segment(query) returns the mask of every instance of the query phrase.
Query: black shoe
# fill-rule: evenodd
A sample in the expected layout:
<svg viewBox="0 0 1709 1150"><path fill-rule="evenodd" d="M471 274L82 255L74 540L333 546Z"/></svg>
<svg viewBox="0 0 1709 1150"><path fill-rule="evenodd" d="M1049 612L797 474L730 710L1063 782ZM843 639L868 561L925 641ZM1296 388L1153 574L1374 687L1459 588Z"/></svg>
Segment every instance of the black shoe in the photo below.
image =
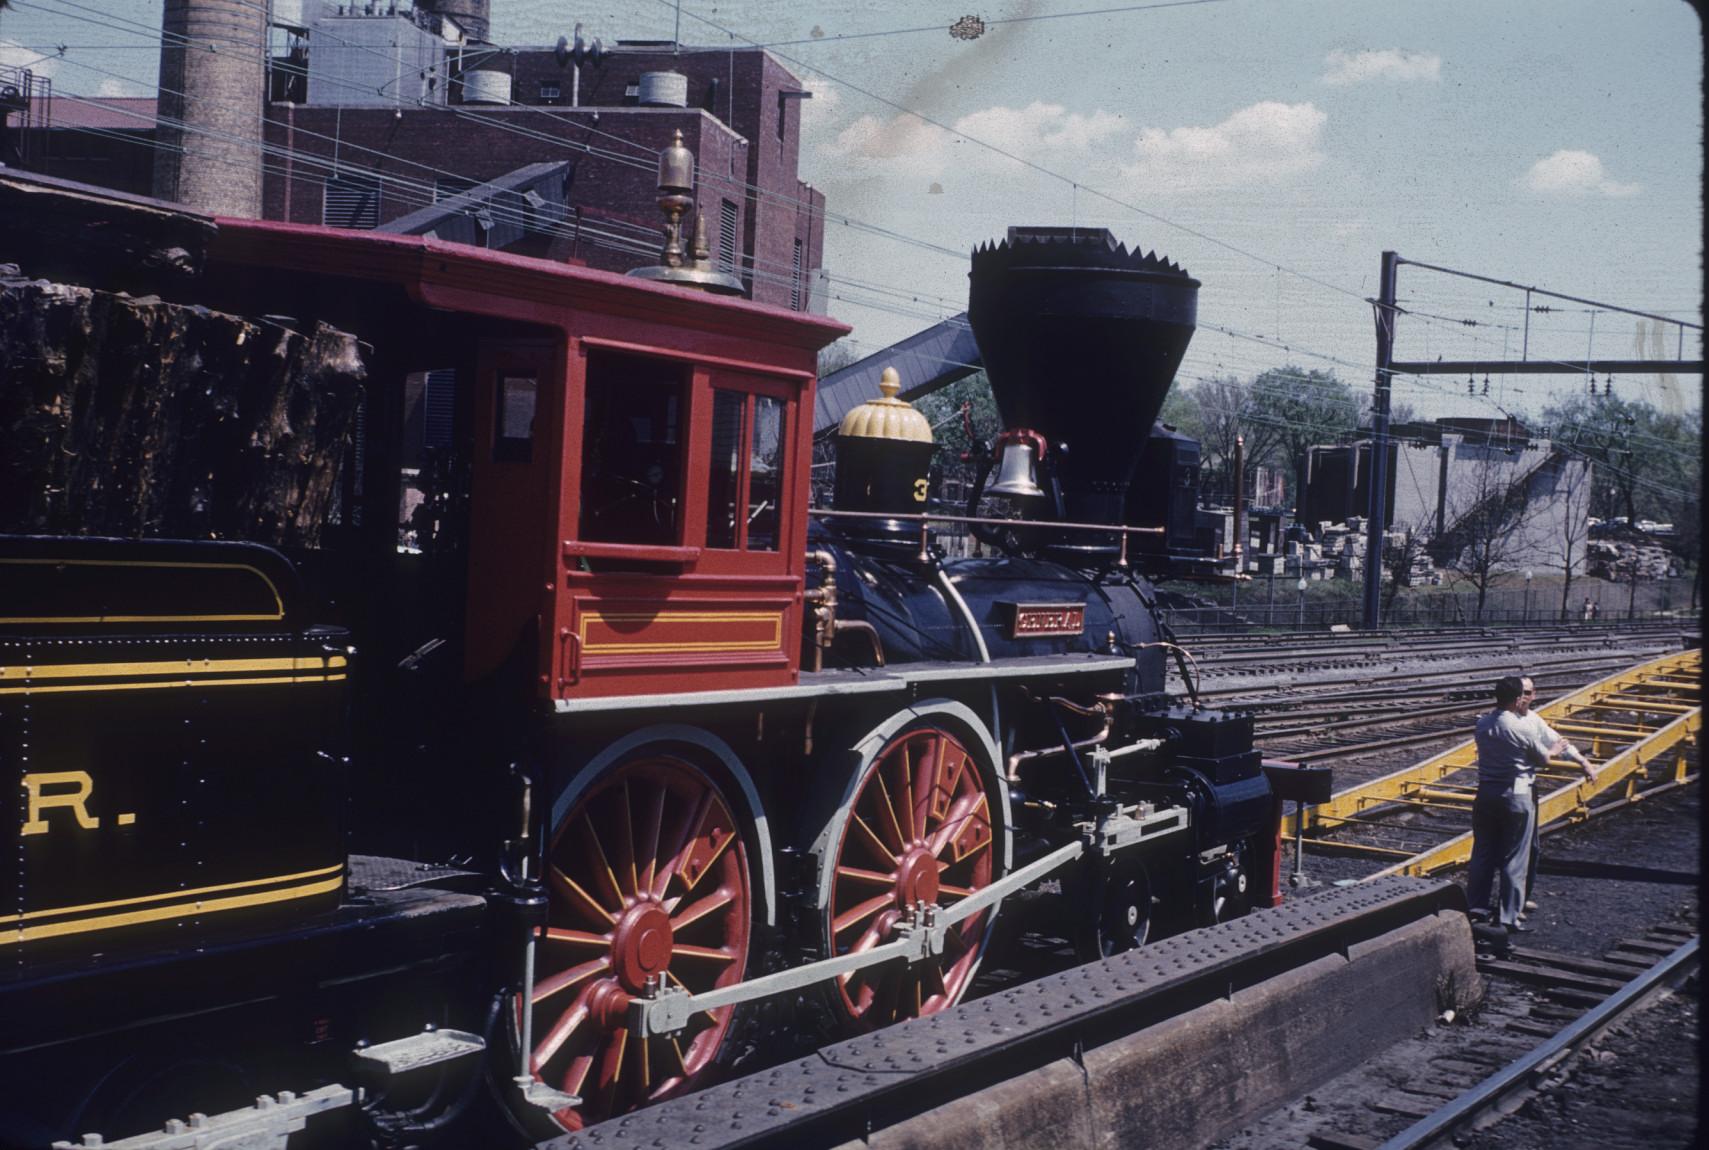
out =
<svg viewBox="0 0 1709 1150"><path fill-rule="evenodd" d="M1520 934L1533 932L1534 928L1525 925L1521 923L1516 922L1509 924L1505 924L1506 931L1510 934Z"/></svg>
<svg viewBox="0 0 1709 1150"><path fill-rule="evenodd" d="M1491 913L1486 909L1473 908L1468 910L1467 914L1469 919L1472 923L1485 924L1491 921Z"/></svg>

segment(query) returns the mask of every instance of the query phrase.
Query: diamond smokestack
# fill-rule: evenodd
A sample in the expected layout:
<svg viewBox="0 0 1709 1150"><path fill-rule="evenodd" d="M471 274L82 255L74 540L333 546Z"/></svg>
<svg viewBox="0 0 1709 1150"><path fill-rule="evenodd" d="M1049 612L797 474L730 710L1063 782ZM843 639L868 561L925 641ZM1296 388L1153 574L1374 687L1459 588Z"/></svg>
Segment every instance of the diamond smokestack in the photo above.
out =
<svg viewBox="0 0 1709 1150"><path fill-rule="evenodd" d="M1045 439L1045 464L1061 489L1065 519L1087 523L1123 524L1127 488L1196 325L1197 281L1168 260L1119 245L1107 230L1013 226L1004 241L982 246L973 253L968 315L1005 428L1034 430Z"/></svg>

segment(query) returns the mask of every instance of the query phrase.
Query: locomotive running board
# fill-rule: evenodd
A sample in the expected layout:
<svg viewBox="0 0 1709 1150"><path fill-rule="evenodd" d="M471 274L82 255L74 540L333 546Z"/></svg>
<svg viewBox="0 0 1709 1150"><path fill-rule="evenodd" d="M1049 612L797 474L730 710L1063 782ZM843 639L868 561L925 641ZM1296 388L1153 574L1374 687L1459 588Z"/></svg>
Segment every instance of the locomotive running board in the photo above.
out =
<svg viewBox="0 0 1709 1150"><path fill-rule="evenodd" d="M1478 983L1462 891L1450 883L1393 877L1355 886L1331 888L1243 917L1071 970L821 1050L815 1055L543 1143L552 1150L606 1150L663 1145L727 1148L883 1147L1052 1146L1059 1150L1108 1145L1196 1146L1215 1140L1274 1106L1317 1086L1434 1020L1443 1009L1473 1002ZM1320 1009L1329 1001L1358 1005L1344 1012Z"/></svg>

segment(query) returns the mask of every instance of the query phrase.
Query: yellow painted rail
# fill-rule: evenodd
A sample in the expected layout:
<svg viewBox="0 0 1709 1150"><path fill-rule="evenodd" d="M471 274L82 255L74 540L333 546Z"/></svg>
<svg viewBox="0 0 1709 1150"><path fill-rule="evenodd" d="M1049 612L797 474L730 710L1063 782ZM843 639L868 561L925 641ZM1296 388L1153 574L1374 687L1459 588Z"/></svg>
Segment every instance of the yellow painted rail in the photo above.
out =
<svg viewBox="0 0 1709 1150"><path fill-rule="evenodd" d="M1664 767L1674 783L1688 782L1686 748L1701 730L1701 649L1666 655L1618 673L1537 708L1546 721L1583 751L1595 767L1595 780L1584 781L1575 764L1559 760L1538 777L1540 826L1563 819L1578 821L1590 816L1590 799L1618 789L1622 800L1637 801L1644 793L1639 784ZM1338 793L1326 803L1303 811L1306 832L1375 822L1371 815L1398 807L1419 807L1468 812L1476 786L1476 745L1469 740L1418 764ZM1422 853L1409 856L1377 873L1424 875L1465 863L1471 854L1470 829ZM1390 857L1398 853L1391 848L1365 850L1356 844L1306 838L1307 843L1344 851ZM1284 819L1284 836L1294 835L1294 815ZM1554 790L1542 790L1551 783L1564 783Z"/></svg>

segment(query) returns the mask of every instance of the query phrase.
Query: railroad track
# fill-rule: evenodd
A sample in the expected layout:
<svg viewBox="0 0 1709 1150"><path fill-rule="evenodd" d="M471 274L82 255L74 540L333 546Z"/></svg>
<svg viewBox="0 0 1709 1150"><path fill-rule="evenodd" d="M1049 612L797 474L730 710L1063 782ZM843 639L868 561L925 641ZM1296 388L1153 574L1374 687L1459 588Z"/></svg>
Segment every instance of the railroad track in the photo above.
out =
<svg viewBox="0 0 1709 1150"><path fill-rule="evenodd" d="M1700 649L1660 657L1605 678L1537 709L1545 720L1584 749L1597 771L1595 781L1579 782L1576 770L1561 760L1539 775L1539 826L1581 820L1697 779L1693 749L1701 727ZM1314 853L1362 856L1388 864L1377 873L1430 874L1465 863L1471 851L1470 810L1476 787L1475 744L1467 741L1396 772L1340 790L1326 803L1285 818L1283 832ZM1317 761L1347 752L1341 747L1295 756L1300 761ZM1386 741L1390 747L1430 739L1430 735L1401 735Z"/></svg>
<svg viewBox="0 0 1709 1150"><path fill-rule="evenodd" d="M1382 1129L1404 1120L1404 1127L1386 1136L1321 1129L1306 1135L1303 1142L1314 1150L1419 1150L1448 1144L1466 1132L1493 1125L1540 1094L1567 1085L1578 1055L1614 1027L1671 992L1700 970L1700 938L1695 926L1672 922L1654 925L1640 936L1619 941L1599 959L1535 948L1515 947L1503 957L1480 957L1477 970L1491 980L1477 1043L1464 1042L1445 1049L1390 1051L1384 1060L1411 1067L1392 1091L1359 1100Z"/></svg>

